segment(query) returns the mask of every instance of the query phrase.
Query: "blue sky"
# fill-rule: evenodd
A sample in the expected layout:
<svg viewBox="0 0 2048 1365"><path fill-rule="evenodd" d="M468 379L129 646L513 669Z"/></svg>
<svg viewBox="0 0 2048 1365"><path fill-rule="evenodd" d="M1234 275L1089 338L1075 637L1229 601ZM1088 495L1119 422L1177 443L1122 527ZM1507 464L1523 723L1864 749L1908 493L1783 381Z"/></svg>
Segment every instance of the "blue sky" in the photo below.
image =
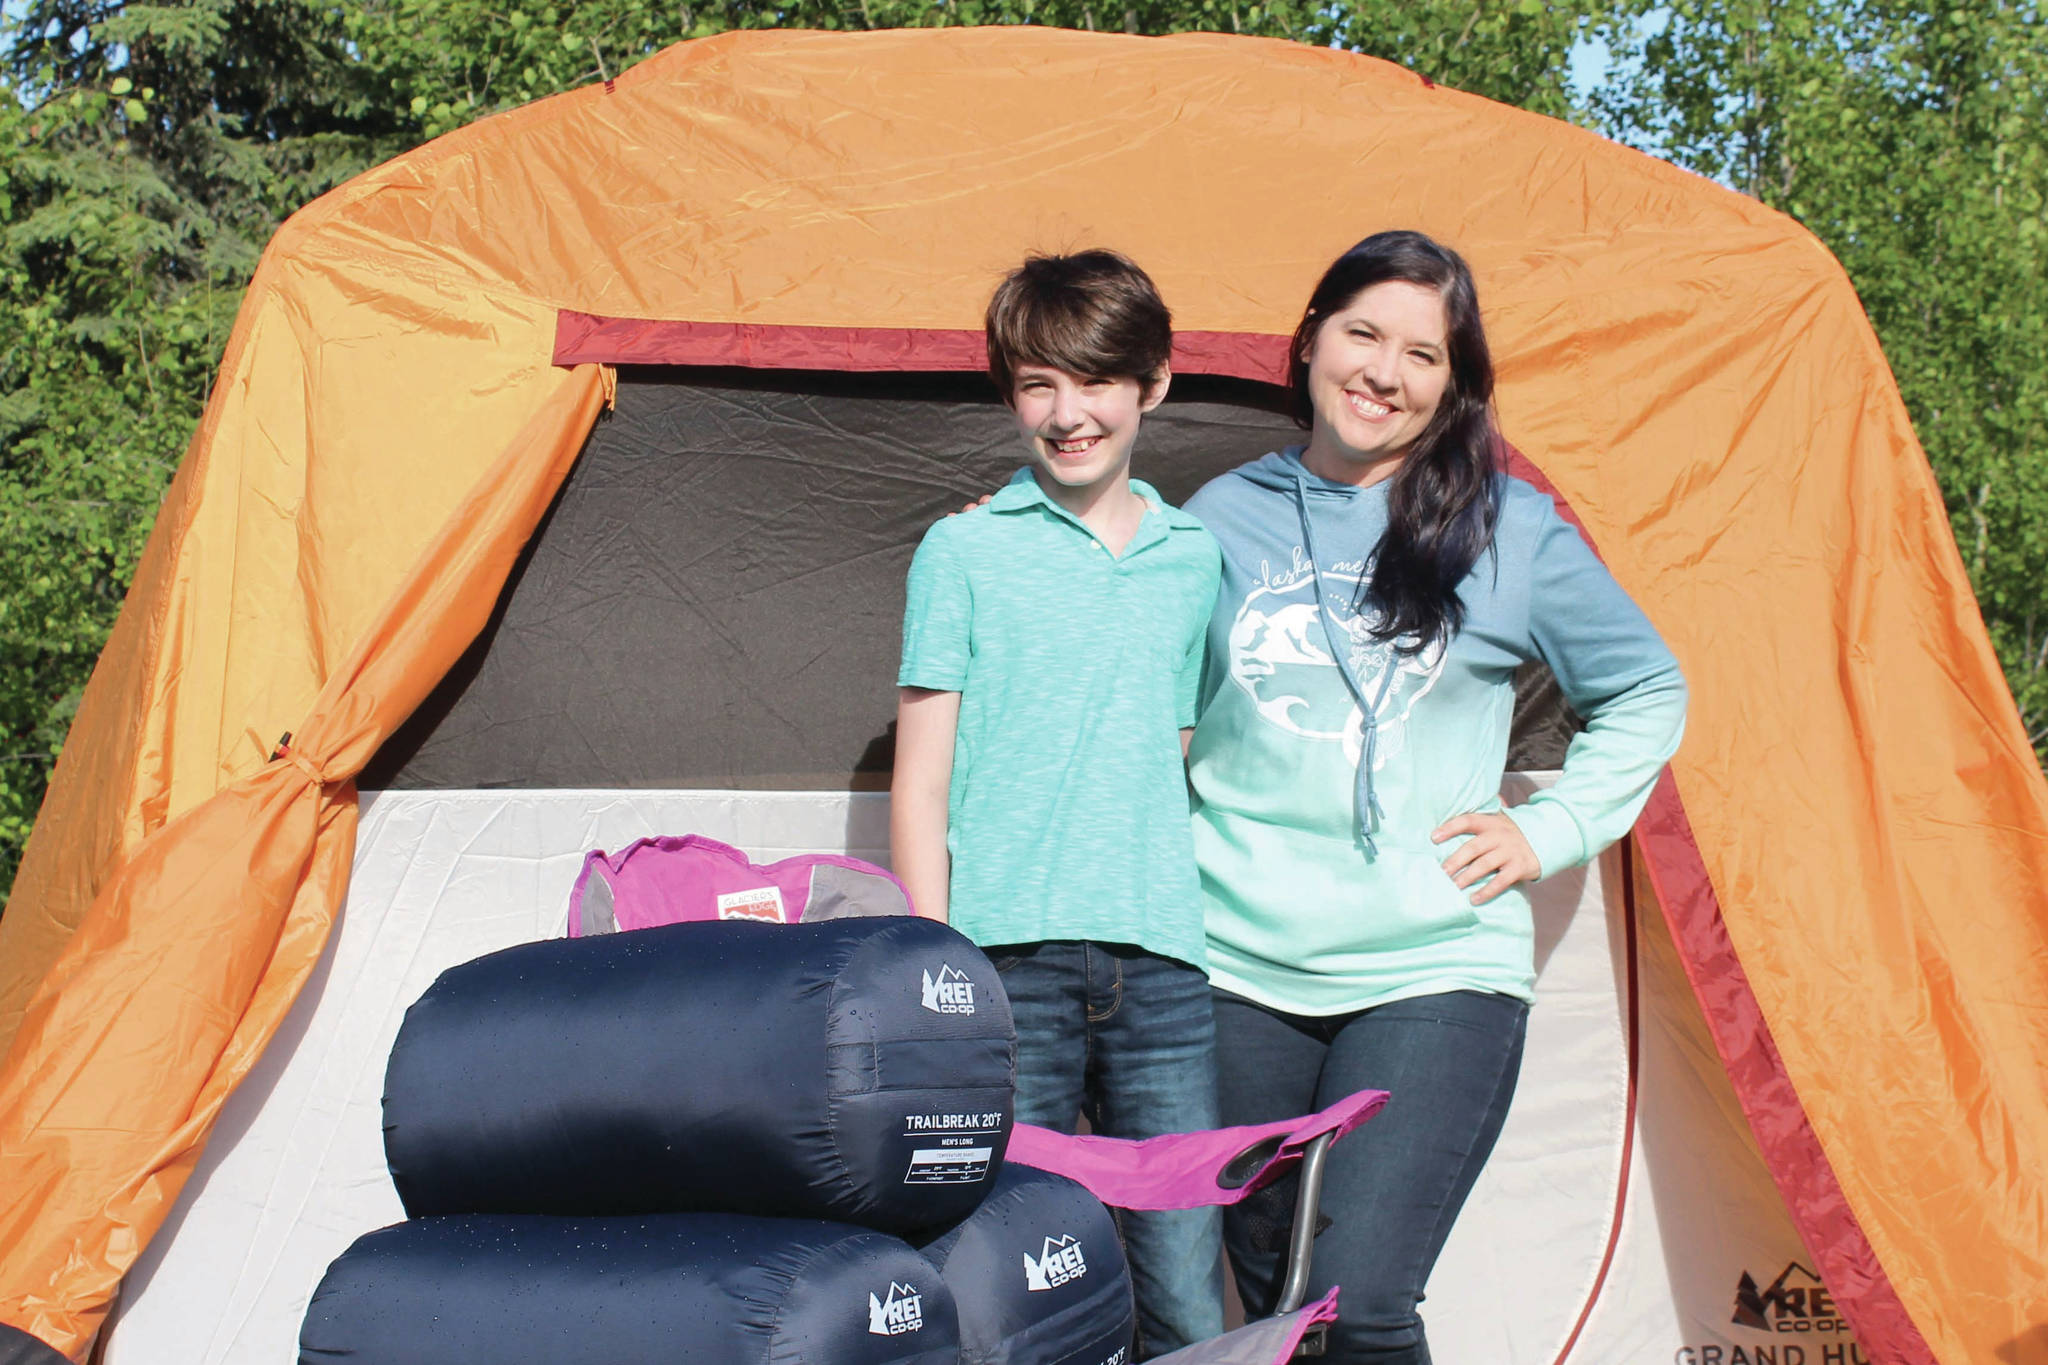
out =
<svg viewBox="0 0 2048 1365"><path fill-rule="evenodd" d="M1583 97L1604 83L1611 54L1609 46L1602 38L1581 38L1573 47L1569 55L1569 78L1574 93Z"/></svg>

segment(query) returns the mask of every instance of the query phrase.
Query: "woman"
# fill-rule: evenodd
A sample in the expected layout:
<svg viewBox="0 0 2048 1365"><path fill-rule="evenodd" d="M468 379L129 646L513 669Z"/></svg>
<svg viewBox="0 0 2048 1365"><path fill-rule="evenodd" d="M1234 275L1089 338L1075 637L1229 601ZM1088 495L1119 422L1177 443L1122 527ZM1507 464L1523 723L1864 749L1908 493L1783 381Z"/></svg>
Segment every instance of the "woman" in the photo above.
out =
<svg viewBox="0 0 2048 1365"><path fill-rule="evenodd" d="M1675 662L1641 613L1540 491L1496 471L1491 364L1470 272L1458 255L1416 232L1372 236L1335 261L1316 288L1293 339L1291 396L1309 441L1215 479L1188 503L1224 547L1224 584L1209 632L1206 700L1189 755L1226 1125L1305 1114L1362 1087L1390 1090L1389 1108L1333 1152L1323 1202L1332 1224L1316 1243L1313 1287L1343 1286L1331 1360L1422 1365L1430 1359L1418 1306L1430 1269L1501 1128L1516 1081L1534 975L1531 918L1521 884L1587 861L1629 828L1682 731L1686 693ZM1517 665L1542 658L1587 726L1571 745L1560 781L1510 812L1499 801ZM1273 1300L1293 1193L1278 1187L1229 1211L1225 1232L1243 1298L1255 1314Z"/></svg>

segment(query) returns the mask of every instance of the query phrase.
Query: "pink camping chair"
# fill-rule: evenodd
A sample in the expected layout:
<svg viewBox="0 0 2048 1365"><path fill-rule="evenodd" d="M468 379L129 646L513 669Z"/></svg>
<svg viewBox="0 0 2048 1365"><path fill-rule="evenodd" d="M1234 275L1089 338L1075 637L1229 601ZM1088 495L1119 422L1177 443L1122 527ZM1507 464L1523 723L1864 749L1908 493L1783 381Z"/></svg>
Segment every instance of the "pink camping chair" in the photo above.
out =
<svg viewBox="0 0 2048 1365"><path fill-rule="evenodd" d="M1267 1365L1322 1354L1328 1325L1337 1318L1338 1290L1304 1304L1329 1145L1370 1119L1388 1101L1387 1091L1361 1091L1312 1116L1270 1123L1136 1140L1064 1134L1021 1122L1014 1127L1006 1159L1073 1178L1107 1205L1129 1209L1164 1210L1233 1204L1298 1167L1300 1178L1285 1274L1275 1315L1156 1359L1164 1365Z"/></svg>
<svg viewBox="0 0 2048 1365"><path fill-rule="evenodd" d="M1371 1118L1388 1100L1385 1091L1361 1091L1312 1116L1272 1123L1135 1140L1067 1134L1020 1122L1013 1130L1006 1159L1072 1178L1112 1208L1168 1210L1231 1205L1298 1168L1300 1178L1285 1274L1275 1315L1157 1359L1161 1365L1270 1365L1322 1354L1328 1325L1337 1318L1337 1289L1312 1303L1305 1302L1324 1173L1329 1145ZM702 835L643 838L614 854L591 851L571 893L566 933L572 937L696 920L750 919L768 923L803 923L843 917L910 913L907 892L891 872L842 855L806 854L759 866L738 849Z"/></svg>

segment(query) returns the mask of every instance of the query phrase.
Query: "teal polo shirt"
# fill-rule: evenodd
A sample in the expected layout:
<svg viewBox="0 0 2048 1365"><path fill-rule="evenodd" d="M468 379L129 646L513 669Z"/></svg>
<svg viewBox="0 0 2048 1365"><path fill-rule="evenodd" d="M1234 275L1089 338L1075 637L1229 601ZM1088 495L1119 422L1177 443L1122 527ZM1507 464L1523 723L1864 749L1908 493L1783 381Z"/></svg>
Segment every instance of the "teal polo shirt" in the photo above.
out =
<svg viewBox="0 0 2048 1365"><path fill-rule="evenodd" d="M1149 507L1123 555L1113 555L1080 520L1048 499L1027 467L981 508L939 521L925 536L910 567L899 686L962 693L949 801L950 921L980 945L1068 939L1129 943L1206 969L1201 905L1179 731L1194 724L1205 635L1219 585L1221 551L1197 519L1167 505L1149 485L1131 481Z"/></svg>

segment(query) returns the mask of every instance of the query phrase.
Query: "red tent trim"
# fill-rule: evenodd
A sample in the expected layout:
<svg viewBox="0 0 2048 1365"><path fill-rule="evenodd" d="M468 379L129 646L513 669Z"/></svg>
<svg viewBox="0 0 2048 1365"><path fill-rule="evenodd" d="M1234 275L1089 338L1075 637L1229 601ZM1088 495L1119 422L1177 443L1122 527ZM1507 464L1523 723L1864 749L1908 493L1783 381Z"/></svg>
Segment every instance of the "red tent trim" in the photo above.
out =
<svg viewBox="0 0 2048 1365"><path fill-rule="evenodd" d="M1937 1365L1860 1227L1804 1111L1736 953L1672 774L1666 768L1635 831L1652 882L1722 1061L1793 1221L1859 1343L1879 1365ZM987 367L983 333L965 330L764 326L610 318L564 310L558 314L554 364L689 365L848 371L978 371ZM1178 332L1172 361L1176 371L1285 384L1290 337L1267 334ZM1502 441L1502 462L1507 471L1550 496L1559 513L1594 543L1562 494L1524 454Z"/></svg>
<svg viewBox="0 0 2048 1365"><path fill-rule="evenodd" d="M696 365L834 371L982 371L987 363L983 332L974 330L808 327L683 322L603 317L564 309L559 313L553 363L563 366L594 362L615 365ZM1176 371L1285 383L1288 339L1262 334L1177 332L1172 362Z"/></svg>

